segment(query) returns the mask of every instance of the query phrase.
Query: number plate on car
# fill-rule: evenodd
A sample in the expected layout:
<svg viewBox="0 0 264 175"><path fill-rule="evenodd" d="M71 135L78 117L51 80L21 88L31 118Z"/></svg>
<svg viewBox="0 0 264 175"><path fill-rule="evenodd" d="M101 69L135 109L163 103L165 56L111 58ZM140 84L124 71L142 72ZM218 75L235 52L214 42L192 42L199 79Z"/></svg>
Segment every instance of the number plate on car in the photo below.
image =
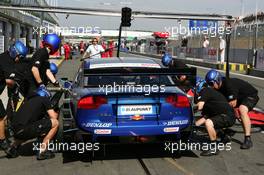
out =
<svg viewBox="0 0 264 175"><path fill-rule="evenodd" d="M118 115L140 115L153 114L153 106L151 105L122 105L118 107Z"/></svg>

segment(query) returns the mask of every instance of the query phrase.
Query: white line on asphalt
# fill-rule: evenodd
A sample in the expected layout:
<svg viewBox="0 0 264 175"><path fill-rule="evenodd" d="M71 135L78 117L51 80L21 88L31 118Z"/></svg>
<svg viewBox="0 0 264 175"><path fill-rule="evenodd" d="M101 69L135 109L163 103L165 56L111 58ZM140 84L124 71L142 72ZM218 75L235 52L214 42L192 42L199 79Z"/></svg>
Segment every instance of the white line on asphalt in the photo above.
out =
<svg viewBox="0 0 264 175"><path fill-rule="evenodd" d="M171 164L186 175L192 175L195 174L187 170L182 166L177 163L174 159L170 158L164 158L164 160L165 160Z"/></svg>
<svg viewBox="0 0 264 175"><path fill-rule="evenodd" d="M229 73L231 74L244 77L257 79L260 80L264 80L264 78L256 77L248 75L241 74L232 72ZM193 65L191 64L187 64L187 65L195 67L206 70L209 70L213 68L208 68L200 66ZM129 53L129 54L143 57L147 58L151 58L154 59L152 57L140 55ZM217 70L224 73L226 71L221 70Z"/></svg>

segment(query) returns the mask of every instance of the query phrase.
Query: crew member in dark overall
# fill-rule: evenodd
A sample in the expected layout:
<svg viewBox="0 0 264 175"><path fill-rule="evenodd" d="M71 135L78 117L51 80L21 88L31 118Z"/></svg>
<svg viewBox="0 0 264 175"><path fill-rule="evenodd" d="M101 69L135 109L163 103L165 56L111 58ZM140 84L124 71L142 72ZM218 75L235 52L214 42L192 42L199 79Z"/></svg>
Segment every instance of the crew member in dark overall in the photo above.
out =
<svg viewBox="0 0 264 175"><path fill-rule="evenodd" d="M240 148L243 149L248 149L253 146L250 135L251 135L251 122L247 112L251 111L254 108L259 100L258 93L257 89L247 82L243 80L235 78L223 78L219 72L215 70L210 70L206 75L206 82L215 89L222 93L226 98L231 106L234 108L238 108L241 116L243 128L244 128L244 132L245 138L243 143Z"/></svg>
<svg viewBox="0 0 264 175"><path fill-rule="evenodd" d="M235 124L235 114L233 108L229 105L227 101L223 95L212 88L208 87L204 79L199 79L201 80L197 80L196 84L197 104L198 110L202 111L202 118L198 119L195 124L199 126L204 124L206 128L210 138L211 144L210 148L208 150L204 150L201 154L201 156L207 156L216 155L219 153L217 141L217 130L225 128L230 127Z"/></svg>
<svg viewBox="0 0 264 175"><path fill-rule="evenodd" d="M185 63L177 59L173 59L171 55L169 53L165 52L162 57L162 64L166 67L167 67L171 69L182 69L189 68ZM180 75L178 76L172 76L172 78L176 86L178 86L183 90L186 92L190 89L193 88L194 84L194 82L192 85L193 80L192 79L196 77L189 77L185 75Z"/></svg>
<svg viewBox="0 0 264 175"><path fill-rule="evenodd" d="M31 83L31 86L29 91L32 92L37 91L35 90L39 88L42 89L46 89L46 86L49 80L54 86L59 86L59 83L54 76L50 70L49 55L53 54L59 49L61 41L59 37L55 34L47 34L43 36L43 40L42 42L44 47L40 49L37 50L32 57L31 66L30 70L31 70L33 77L33 82L35 83Z"/></svg>
<svg viewBox="0 0 264 175"><path fill-rule="evenodd" d="M31 71L30 70L31 66L31 62L27 60L26 61L22 61L15 65L15 69L18 85L19 83L19 92L26 98L31 97L29 96L35 95L36 91L35 88L31 89L31 87L35 87L35 83L33 80L33 76ZM54 76L54 78L58 71L58 68L56 64L54 63L50 63L49 66L50 66L49 69ZM46 79L47 82L44 82L44 84L48 84L50 80Z"/></svg>
<svg viewBox="0 0 264 175"><path fill-rule="evenodd" d="M58 129L59 124L58 120L58 113L54 110L50 100L50 96L49 92L43 89L37 91L35 96L32 96L24 102L17 112L15 116L12 121L12 125L14 129L14 135L15 139L26 141L35 138L42 138L42 140L37 146L37 160L41 160L54 158L55 154L50 150L47 149L48 145L55 135Z"/></svg>
<svg viewBox="0 0 264 175"><path fill-rule="evenodd" d="M27 49L23 43L19 41L16 41L9 49L9 50L5 52L0 55L0 93L1 95L7 85L8 89L9 87L10 93L7 95L10 96L10 94L14 92L14 89L16 89L16 84L14 80L16 76L14 72L16 62L18 62L21 58L26 57L27 53ZM7 111L6 111L2 101L0 98L0 148L4 150L6 153L8 157L17 157L17 154L15 150L10 145L10 141L6 138L5 133L5 121L7 117Z"/></svg>

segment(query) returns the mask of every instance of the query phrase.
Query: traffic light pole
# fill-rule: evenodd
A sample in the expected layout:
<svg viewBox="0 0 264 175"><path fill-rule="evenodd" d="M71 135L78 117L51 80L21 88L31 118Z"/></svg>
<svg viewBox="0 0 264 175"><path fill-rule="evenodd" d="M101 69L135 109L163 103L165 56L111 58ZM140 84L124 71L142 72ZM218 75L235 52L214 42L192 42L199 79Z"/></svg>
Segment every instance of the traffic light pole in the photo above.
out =
<svg viewBox="0 0 264 175"><path fill-rule="evenodd" d="M226 78L229 78L229 71L230 73L229 66L230 68L229 63L229 56L230 48L230 44L231 32L230 34L226 34Z"/></svg>
<svg viewBox="0 0 264 175"><path fill-rule="evenodd" d="M120 54L121 40L122 28L122 24L120 24L119 31L118 43L117 54L118 59Z"/></svg>
<svg viewBox="0 0 264 175"><path fill-rule="evenodd" d="M125 27L130 27L131 25L131 12L132 12L131 8L125 7L123 9L122 7L121 16L121 21L119 29L118 45L117 56L118 58L120 54L121 40L122 33L122 29L123 25Z"/></svg>

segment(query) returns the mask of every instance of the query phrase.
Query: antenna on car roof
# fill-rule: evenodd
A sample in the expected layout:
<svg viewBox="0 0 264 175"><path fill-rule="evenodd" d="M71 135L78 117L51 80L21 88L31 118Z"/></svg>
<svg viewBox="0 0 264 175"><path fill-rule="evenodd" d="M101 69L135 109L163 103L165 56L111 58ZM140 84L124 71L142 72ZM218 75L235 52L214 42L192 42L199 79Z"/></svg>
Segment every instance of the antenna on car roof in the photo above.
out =
<svg viewBox="0 0 264 175"><path fill-rule="evenodd" d="M118 44L117 57L119 58L120 53L121 41L122 31L122 27L130 27L131 25L131 18L132 12L131 8L127 7L126 7L122 8L122 10L121 21L119 29Z"/></svg>

